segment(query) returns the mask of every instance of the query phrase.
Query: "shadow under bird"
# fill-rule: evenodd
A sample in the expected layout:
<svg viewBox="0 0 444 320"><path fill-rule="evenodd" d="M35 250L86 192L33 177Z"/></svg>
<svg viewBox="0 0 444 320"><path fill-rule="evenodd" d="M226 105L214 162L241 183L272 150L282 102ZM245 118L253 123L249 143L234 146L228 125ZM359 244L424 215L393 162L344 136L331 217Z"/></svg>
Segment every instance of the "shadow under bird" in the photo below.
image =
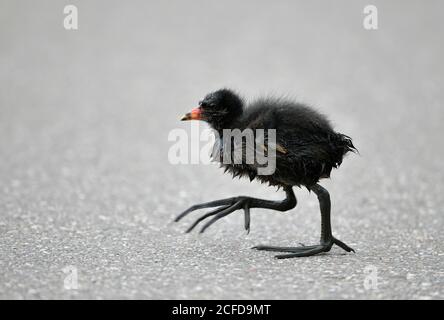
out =
<svg viewBox="0 0 444 320"><path fill-rule="evenodd" d="M329 178L332 168L338 168L347 152L357 152L350 137L334 131L326 117L308 106L286 99L268 97L257 100L247 105L239 95L228 89L222 89L206 95L197 108L186 114L181 120L205 120L221 137L214 146L219 152L215 160L221 162L221 166L234 175L268 183L273 186L282 187L287 197L281 201L276 201L240 196L193 205L178 216L176 222L195 210L206 208L215 208L197 219L187 231L188 233L203 220L212 217L202 228L200 232L204 232L208 227L218 220L238 210L244 210L245 228L248 232L250 228L250 208L264 208L284 212L292 209L298 204L292 186L303 186L316 194L320 204L321 220L321 232L320 243L316 245L293 247L282 247L259 245L253 249L286 253L277 255L276 258L304 257L330 251L334 243L349 253L354 250L333 236L330 217L331 204L329 192L318 183L320 179ZM274 149L276 160L274 173L267 175L258 174L260 166L257 162L249 163L227 163L221 159L228 145L231 149L235 146L224 142L224 129L238 130L252 129L253 133L260 129L264 129L265 133L270 129L275 129L275 144L267 144L267 137L261 147L265 150Z"/></svg>

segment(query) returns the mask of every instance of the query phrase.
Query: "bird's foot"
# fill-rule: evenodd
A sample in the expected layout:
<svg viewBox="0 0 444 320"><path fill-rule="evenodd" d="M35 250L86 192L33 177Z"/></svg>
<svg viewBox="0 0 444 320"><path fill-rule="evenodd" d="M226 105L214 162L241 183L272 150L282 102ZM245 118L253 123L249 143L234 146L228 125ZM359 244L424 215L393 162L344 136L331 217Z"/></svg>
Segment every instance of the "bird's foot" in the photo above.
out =
<svg viewBox="0 0 444 320"><path fill-rule="evenodd" d="M242 209L244 210L245 224L245 228L249 234L250 228L250 197L240 197L235 197L226 199L218 200L206 203L200 204L195 205L186 210L178 216L175 220L177 222L189 213L198 209L215 207L217 208L203 215L194 222L186 231L186 234L190 232L202 221L211 216L215 216L209 221L201 228L200 233L203 233L207 228L218 220L230 214L237 210Z"/></svg>
<svg viewBox="0 0 444 320"><path fill-rule="evenodd" d="M330 251L334 243L343 249L348 252L355 252L354 250L341 241L335 238L333 238L330 240L317 245L294 247L283 247L269 246L261 245L253 247L253 249L268 251L279 252L288 252L288 254L283 254L274 256L279 259L298 257L306 257Z"/></svg>

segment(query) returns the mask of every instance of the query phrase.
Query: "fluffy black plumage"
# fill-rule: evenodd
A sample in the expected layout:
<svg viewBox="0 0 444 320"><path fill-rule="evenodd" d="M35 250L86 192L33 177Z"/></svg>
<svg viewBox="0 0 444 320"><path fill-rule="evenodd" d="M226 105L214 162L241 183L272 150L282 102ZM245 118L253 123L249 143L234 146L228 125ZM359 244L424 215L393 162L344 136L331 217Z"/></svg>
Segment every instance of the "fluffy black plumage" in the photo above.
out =
<svg viewBox="0 0 444 320"><path fill-rule="evenodd" d="M329 177L332 168L337 168L342 162L344 155L351 151L355 151L351 138L343 134L335 132L326 117L310 107L287 99L265 98L257 100L247 105L236 93L226 88L209 94L200 102L200 106L184 116L181 120L204 120L219 133L220 138L216 142L213 157L222 164L226 171L231 171L234 176L248 176L251 180L255 179L284 188L286 198L281 201L274 201L243 196L221 199L194 205L180 214L175 221L179 221L193 211L205 208L214 208L200 217L186 231L191 232L202 220L209 219L201 229L201 233L218 220L238 210L244 210L245 230L250 231L250 208L261 208L284 212L292 209L298 204L292 186L305 186L318 197L321 214L321 236L319 244L299 247L282 247L259 245L254 249L286 253L275 256L280 258L305 257L329 251L335 244L350 253L355 250L333 236L330 217L331 203L328 191L317 183L319 179ZM276 171L267 175L259 175L260 161L244 161L253 139L255 152L262 147L266 156L270 150L276 153ZM231 137L224 136L224 129L239 129L238 133L248 132L253 135L248 144L244 138L241 143L231 143ZM228 153L233 161L233 153L239 158L239 150L241 155L240 162L224 161L224 155ZM270 133L266 134L269 129L276 129L276 142L272 141ZM262 128L266 139L256 139Z"/></svg>
<svg viewBox="0 0 444 320"><path fill-rule="evenodd" d="M330 177L331 170L340 166L345 154L356 150L350 137L340 133L335 132L327 118L309 106L286 99L269 97L259 99L247 105L235 92L227 89L222 89L209 94L199 103L202 110L202 120L206 121L223 136L222 129L276 129L276 142L279 147L276 153L276 172L271 175L257 175L257 164L223 164L226 170L232 172L234 176L248 176L251 180L255 178L272 185L283 186L310 186L315 184L322 178ZM219 143L220 155L223 155L224 143Z"/></svg>

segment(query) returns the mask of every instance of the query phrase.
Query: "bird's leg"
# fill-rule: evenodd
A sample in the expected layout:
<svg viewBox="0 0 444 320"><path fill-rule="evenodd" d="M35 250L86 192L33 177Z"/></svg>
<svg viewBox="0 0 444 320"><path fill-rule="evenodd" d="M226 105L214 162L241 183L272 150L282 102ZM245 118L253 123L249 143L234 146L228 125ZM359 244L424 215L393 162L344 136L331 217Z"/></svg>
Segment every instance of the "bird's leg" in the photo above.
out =
<svg viewBox="0 0 444 320"><path fill-rule="evenodd" d="M276 201L266 200L242 196L213 201L211 202L195 205L186 210L175 219L176 223L178 221L191 212L200 209L214 207L219 207L207 213L196 220L186 232L193 230L195 226L208 217L215 216L203 226L200 232L204 232L208 227L218 220L239 209L243 209L245 216L245 228L249 233L250 225L250 208L263 208L281 211L286 211L295 207L297 202L293 191L291 187L285 187L286 197L283 201Z"/></svg>
<svg viewBox="0 0 444 320"><path fill-rule="evenodd" d="M311 256L319 253L331 251L330 250L334 243L348 252L354 251L354 250L341 241L334 238L332 234L330 217L331 205L329 194L327 190L318 184L313 185L309 188L317 195L320 204L321 218L321 235L320 244L318 245L295 247L257 246L253 248L260 250L284 252L291 252L288 254L277 255L276 258L283 259L283 258L302 257Z"/></svg>

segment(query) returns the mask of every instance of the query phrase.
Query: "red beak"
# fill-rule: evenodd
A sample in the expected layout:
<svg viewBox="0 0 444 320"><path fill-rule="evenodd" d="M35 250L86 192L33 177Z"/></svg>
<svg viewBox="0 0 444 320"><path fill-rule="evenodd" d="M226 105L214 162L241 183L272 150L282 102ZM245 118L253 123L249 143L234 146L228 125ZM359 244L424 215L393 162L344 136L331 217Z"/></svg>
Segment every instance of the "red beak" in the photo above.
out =
<svg viewBox="0 0 444 320"><path fill-rule="evenodd" d="M202 119L201 115L202 111L200 107L197 107L193 109L188 113L184 115L181 119L181 121L194 120L200 120Z"/></svg>

